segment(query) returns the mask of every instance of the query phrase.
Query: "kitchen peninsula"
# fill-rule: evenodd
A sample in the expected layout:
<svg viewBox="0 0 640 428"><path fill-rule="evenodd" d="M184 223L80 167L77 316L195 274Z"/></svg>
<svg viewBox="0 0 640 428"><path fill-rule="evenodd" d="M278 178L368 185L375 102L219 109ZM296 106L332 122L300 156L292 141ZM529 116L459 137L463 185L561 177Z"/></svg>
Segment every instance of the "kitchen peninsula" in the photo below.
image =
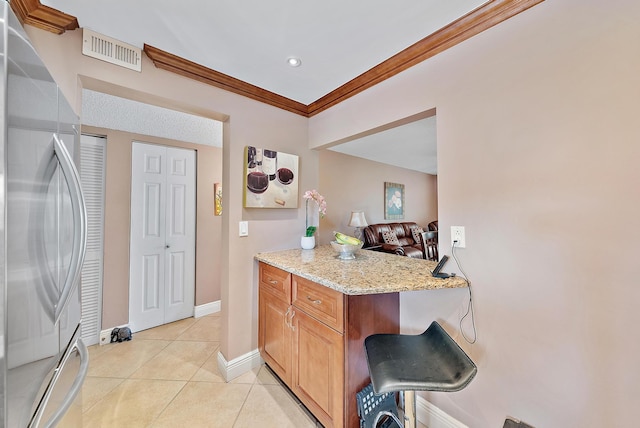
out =
<svg viewBox="0 0 640 428"><path fill-rule="evenodd" d="M399 292L464 287L468 284L460 277L441 279L432 277L430 273L436 262L371 251L361 250L354 260L340 260L329 244L310 250L296 249L257 254L255 258L259 261L259 316L258 345L262 358L325 427L359 427L355 394L370 382L363 346L364 338L375 333L399 333Z"/></svg>

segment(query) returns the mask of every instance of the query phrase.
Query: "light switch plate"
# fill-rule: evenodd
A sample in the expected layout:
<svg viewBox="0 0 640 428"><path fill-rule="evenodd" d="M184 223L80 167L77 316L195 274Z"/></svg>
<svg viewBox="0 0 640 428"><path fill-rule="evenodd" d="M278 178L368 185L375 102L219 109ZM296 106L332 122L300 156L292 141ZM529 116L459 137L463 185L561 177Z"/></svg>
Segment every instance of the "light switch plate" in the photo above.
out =
<svg viewBox="0 0 640 428"><path fill-rule="evenodd" d="M240 221L239 224L239 236L241 237L248 236L248 221Z"/></svg>

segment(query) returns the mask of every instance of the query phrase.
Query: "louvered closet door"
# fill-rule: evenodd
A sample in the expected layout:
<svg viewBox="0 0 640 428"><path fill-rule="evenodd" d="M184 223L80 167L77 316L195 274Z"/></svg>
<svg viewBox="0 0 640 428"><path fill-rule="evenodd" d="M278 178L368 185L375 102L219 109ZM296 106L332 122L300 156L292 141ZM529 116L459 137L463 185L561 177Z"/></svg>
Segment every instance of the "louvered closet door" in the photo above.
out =
<svg viewBox="0 0 640 428"><path fill-rule="evenodd" d="M80 167L81 183L86 202L88 235L86 256L82 271L81 295L82 305L82 332L81 336L86 345L98 344L101 327L103 264L104 197L105 177L106 138L82 135L81 140L81 154Z"/></svg>

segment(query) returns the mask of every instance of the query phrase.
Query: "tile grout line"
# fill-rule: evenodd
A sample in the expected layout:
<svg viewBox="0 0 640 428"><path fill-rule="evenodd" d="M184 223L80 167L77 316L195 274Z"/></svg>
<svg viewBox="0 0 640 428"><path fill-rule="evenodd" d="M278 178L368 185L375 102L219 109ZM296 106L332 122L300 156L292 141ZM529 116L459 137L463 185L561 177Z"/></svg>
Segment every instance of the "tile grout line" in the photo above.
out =
<svg viewBox="0 0 640 428"><path fill-rule="evenodd" d="M241 406L240 407L233 424L232 423L232 427L235 427L242 412L246 405L247 401L249 398L253 389L258 381L258 376L256 373L256 377L250 387Z"/></svg>
<svg viewBox="0 0 640 428"><path fill-rule="evenodd" d="M108 392L104 395L105 397L119 386L126 380L129 378L112 378L93 376L87 376L87 378L102 379L108 380L109 379L119 379L121 382L116 385L112 388L108 390ZM104 397L102 397L85 410L83 408L82 413L83 415L88 412L104 400Z"/></svg>
<svg viewBox="0 0 640 428"><path fill-rule="evenodd" d="M184 389L190 381L184 381L184 384L168 402L149 424L148 427L152 427L157 420L158 422L158 420L173 402ZM162 380L164 382L174 382L176 381L172 381Z"/></svg>

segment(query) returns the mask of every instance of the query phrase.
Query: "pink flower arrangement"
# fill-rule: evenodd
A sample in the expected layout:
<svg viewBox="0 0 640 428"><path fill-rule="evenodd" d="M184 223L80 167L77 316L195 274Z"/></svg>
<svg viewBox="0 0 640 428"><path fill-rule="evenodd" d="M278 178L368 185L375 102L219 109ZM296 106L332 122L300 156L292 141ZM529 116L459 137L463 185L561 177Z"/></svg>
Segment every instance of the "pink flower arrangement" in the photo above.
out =
<svg viewBox="0 0 640 428"><path fill-rule="evenodd" d="M323 218L326 213L327 205L324 197L317 192L314 188L313 190L309 190L304 193L303 198L307 200L307 206L310 199L311 200L315 201L318 206L318 210Z"/></svg>
<svg viewBox="0 0 640 428"><path fill-rule="evenodd" d="M308 226L308 211L309 201L313 200L317 204L321 219L326 213L326 207L327 209L325 198L317 192L314 188L313 190L309 190L304 193L303 197L306 201L305 210L305 220L306 232L305 236L309 237L313 236L316 230L316 226Z"/></svg>

